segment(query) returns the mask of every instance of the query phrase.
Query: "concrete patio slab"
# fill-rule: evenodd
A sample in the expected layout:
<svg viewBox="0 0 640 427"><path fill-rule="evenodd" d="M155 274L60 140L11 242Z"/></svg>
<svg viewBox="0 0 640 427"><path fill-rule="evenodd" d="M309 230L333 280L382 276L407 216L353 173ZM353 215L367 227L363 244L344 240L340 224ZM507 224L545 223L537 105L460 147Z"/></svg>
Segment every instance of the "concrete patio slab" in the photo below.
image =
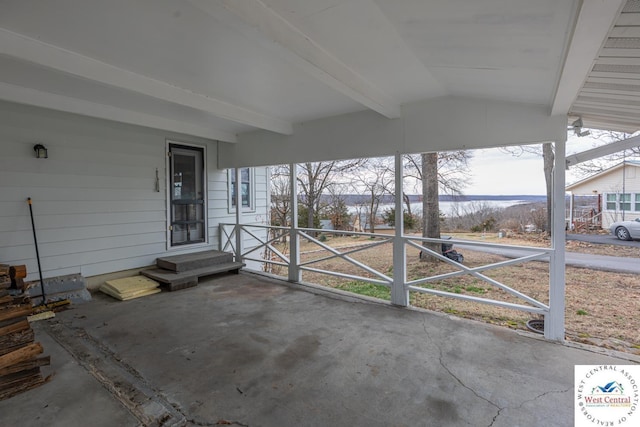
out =
<svg viewBox="0 0 640 427"><path fill-rule="evenodd" d="M47 333L46 321L40 321L32 324L37 341L41 343L44 349L44 355L51 355L51 366L41 368L43 376L54 374L48 383L29 391L0 402L0 425L9 426L90 426L95 427L132 426L139 425L138 421L129 410L88 371Z"/></svg>
<svg viewBox="0 0 640 427"><path fill-rule="evenodd" d="M119 302L98 294L91 303L72 308L38 327L45 349L56 348L52 358L57 375L47 386L0 403L1 418L24 426L127 425L352 426L573 426L573 371L576 364L637 364L637 358L610 354L545 341L530 334L424 311L397 308L389 305L243 273L212 278L178 294L166 292L130 301ZM103 390L97 394L85 385L95 383L92 377L102 378ZM104 409L87 413L98 395ZM44 418L36 418L55 403L57 409ZM123 406L113 404L117 398ZM59 350L61 344L69 353Z"/></svg>

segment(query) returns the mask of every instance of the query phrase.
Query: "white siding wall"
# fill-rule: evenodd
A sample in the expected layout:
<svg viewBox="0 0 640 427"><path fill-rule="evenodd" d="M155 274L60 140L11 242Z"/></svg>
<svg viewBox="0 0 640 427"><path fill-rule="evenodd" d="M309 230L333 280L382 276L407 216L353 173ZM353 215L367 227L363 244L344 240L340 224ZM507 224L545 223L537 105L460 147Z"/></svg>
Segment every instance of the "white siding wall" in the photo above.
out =
<svg viewBox="0 0 640 427"><path fill-rule="evenodd" d="M596 191L602 195L602 204L601 208L603 213L602 218L603 221L602 228L607 229L613 222L622 220L622 211L607 210L606 202L606 193L621 193L623 189L622 167L603 174L571 188L572 193L578 195L589 195ZM630 165L626 165L625 170L624 191L627 193L640 193L640 167ZM624 220L632 220L640 216L640 212L626 211L624 215ZM634 200L632 200L632 211L634 207Z"/></svg>
<svg viewBox="0 0 640 427"><path fill-rule="evenodd" d="M207 156L209 241L208 248L218 248L218 223L235 221L235 215L228 212L227 171L217 169L217 142L140 127L127 125L15 104L0 102L0 263L26 264L30 280L37 279L37 266L27 198L32 197L37 234L44 277L75 273L90 276L151 265L157 256L167 255L166 140L206 146ZM254 222L266 218L265 187L265 169L256 170L256 212L244 215L243 222ZM35 159L32 146L36 143L43 143L49 150L49 159ZM201 246L169 251L173 254L206 249ZM159 174L160 192L155 191L156 168Z"/></svg>

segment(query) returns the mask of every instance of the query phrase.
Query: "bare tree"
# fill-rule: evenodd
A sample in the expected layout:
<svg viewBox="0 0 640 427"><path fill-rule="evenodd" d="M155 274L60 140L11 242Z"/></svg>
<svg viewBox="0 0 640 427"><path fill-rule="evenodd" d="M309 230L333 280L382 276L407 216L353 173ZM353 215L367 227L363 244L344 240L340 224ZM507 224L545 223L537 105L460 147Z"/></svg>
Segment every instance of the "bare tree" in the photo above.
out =
<svg viewBox="0 0 640 427"><path fill-rule="evenodd" d="M546 187L546 223L543 229L547 235L551 235L552 213L552 179L555 155L553 144L549 143L544 144L520 146L500 147L500 150L516 157L518 157L525 153L531 153L542 156L543 162L543 168Z"/></svg>
<svg viewBox="0 0 640 427"><path fill-rule="evenodd" d="M392 159L388 158L378 158L374 159L370 159L365 166L364 170L359 170L358 174L354 175L354 181L353 186L363 191L368 195L368 204L367 209L369 228L370 233L375 233L375 225L379 206L384 196L393 194L395 178L391 165Z"/></svg>
<svg viewBox="0 0 640 427"><path fill-rule="evenodd" d="M326 210L326 215L330 220L334 229L337 230L347 230L350 224L350 215L346 203L346 194L348 186L349 185L341 183L339 184L333 185L328 188L329 198L329 203Z"/></svg>
<svg viewBox="0 0 640 427"><path fill-rule="evenodd" d="M639 146L626 149L619 152L581 163L574 166L572 170L583 177L586 177L600 172L616 164L626 160L640 158L640 143ZM595 140L594 147L628 139L636 135L622 132L595 130L590 130L591 136Z"/></svg>
<svg viewBox="0 0 640 427"><path fill-rule="evenodd" d="M312 228L314 223L314 219L321 209L322 195L327 188L339 182L342 175L351 171L366 161L362 159L356 159L354 160L318 162L313 162L302 163L298 165L298 171L297 180L300 186L302 192L300 199L300 204L307 208L308 227Z"/></svg>
<svg viewBox="0 0 640 427"><path fill-rule="evenodd" d="M436 165L437 169L437 176L438 188L445 193L452 194L461 194L471 180L471 173L469 169L469 161L473 155L471 151L467 150L459 150L447 152L438 152ZM423 177L423 155L404 155L405 171L404 176L408 178L413 178L420 182Z"/></svg>
<svg viewBox="0 0 640 427"><path fill-rule="evenodd" d="M438 153L424 153L421 155L422 165L421 165L423 204L423 216L422 233L423 237L436 238L440 238L440 219L438 177ZM440 243L425 243L425 247L427 247L433 251L439 252ZM422 258L436 260L433 257L426 257Z"/></svg>
<svg viewBox="0 0 640 427"><path fill-rule="evenodd" d="M440 218L439 199L440 189L451 194L461 194L463 189L470 182L470 173L468 167L468 162L472 156L472 152L465 150L457 150L459 151L432 153L425 153L418 155L405 155L405 176L421 181L422 185L422 200L423 206L422 229L422 236L430 238L440 238ZM440 244L436 243L429 244L425 243L424 246L439 253ZM432 256L422 258L436 260Z"/></svg>
<svg viewBox="0 0 640 427"><path fill-rule="evenodd" d="M289 181L290 169L288 165L279 165L270 167L271 181L270 180L271 198L271 225L284 226L290 225L288 219L290 216L291 208L290 204L291 190Z"/></svg>

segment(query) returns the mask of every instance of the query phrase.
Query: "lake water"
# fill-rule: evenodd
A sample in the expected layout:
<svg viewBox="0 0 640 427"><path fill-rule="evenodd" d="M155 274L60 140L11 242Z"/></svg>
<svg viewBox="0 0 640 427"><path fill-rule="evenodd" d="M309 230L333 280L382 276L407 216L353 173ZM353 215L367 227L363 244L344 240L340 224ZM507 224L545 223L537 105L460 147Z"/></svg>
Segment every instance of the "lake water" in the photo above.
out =
<svg viewBox="0 0 640 427"><path fill-rule="evenodd" d="M440 201L440 211L447 217L451 216L462 215L475 212L485 207L498 208L504 208L525 203L529 203L532 201L513 199L515 200L485 200L463 201ZM359 206L348 206L349 213L354 214L359 210L363 213L366 212L366 204ZM422 213L422 202L419 203L411 203L411 207L412 213ZM385 211L393 208L394 204L381 204L378 210L378 215L380 215Z"/></svg>

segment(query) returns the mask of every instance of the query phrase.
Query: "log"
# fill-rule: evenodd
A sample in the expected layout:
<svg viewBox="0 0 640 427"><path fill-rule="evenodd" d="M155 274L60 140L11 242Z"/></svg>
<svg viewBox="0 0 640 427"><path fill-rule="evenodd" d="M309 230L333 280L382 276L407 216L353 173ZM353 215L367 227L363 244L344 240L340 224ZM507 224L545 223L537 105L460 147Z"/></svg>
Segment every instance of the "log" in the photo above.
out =
<svg viewBox="0 0 640 427"><path fill-rule="evenodd" d="M25 321L28 319L28 316L24 315L26 316L21 316L16 318L10 319L4 321L0 321L0 330L4 329L3 328L11 325L18 322Z"/></svg>
<svg viewBox="0 0 640 427"><path fill-rule="evenodd" d="M11 389L0 392L0 401L14 396L20 393L30 390L48 382L51 378L51 375L46 378L42 378L41 374L38 376L32 377L28 380L16 386Z"/></svg>
<svg viewBox="0 0 640 427"><path fill-rule="evenodd" d="M16 289L24 292L26 288L26 285L24 279L20 278L17 278L12 280L12 287Z"/></svg>
<svg viewBox="0 0 640 427"><path fill-rule="evenodd" d="M10 295L6 295L4 296L0 296L0 305L5 305L12 304L14 300L14 298Z"/></svg>
<svg viewBox="0 0 640 427"><path fill-rule="evenodd" d="M9 274L11 279L18 279L18 278L22 279L26 278L27 274L27 272L26 265L16 265L10 267Z"/></svg>
<svg viewBox="0 0 640 427"><path fill-rule="evenodd" d="M9 353L18 349L30 343L33 343L35 339L34 330L29 328L29 329L23 331L17 332L0 337L0 356Z"/></svg>
<svg viewBox="0 0 640 427"><path fill-rule="evenodd" d="M16 322L3 327L0 327L0 337L9 334L29 329L30 327L30 323L26 319L19 321Z"/></svg>
<svg viewBox="0 0 640 427"><path fill-rule="evenodd" d="M28 316L33 312L33 308L29 306L20 305L22 306L12 307L0 310L0 321L4 321L23 316Z"/></svg>
<svg viewBox="0 0 640 427"><path fill-rule="evenodd" d="M2 376L0 376L0 392L14 387L34 377L41 377L40 369L38 367L28 370L14 373Z"/></svg>
<svg viewBox="0 0 640 427"><path fill-rule="evenodd" d="M41 354L43 351L42 345L38 342L28 345L12 352L4 355L0 356L0 370L13 365L33 358L39 354Z"/></svg>
<svg viewBox="0 0 640 427"><path fill-rule="evenodd" d="M9 275L9 273L10 265L6 264L0 264L0 276L5 275Z"/></svg>
<svg viewBox="0 0 640 427"><path fill-rule="evenodd" d="M17 363L6 368L0 370L0 376L6 375L22 371L40 367L50 365L50 356L46 356L40 358L32 359Z"/></svg>

